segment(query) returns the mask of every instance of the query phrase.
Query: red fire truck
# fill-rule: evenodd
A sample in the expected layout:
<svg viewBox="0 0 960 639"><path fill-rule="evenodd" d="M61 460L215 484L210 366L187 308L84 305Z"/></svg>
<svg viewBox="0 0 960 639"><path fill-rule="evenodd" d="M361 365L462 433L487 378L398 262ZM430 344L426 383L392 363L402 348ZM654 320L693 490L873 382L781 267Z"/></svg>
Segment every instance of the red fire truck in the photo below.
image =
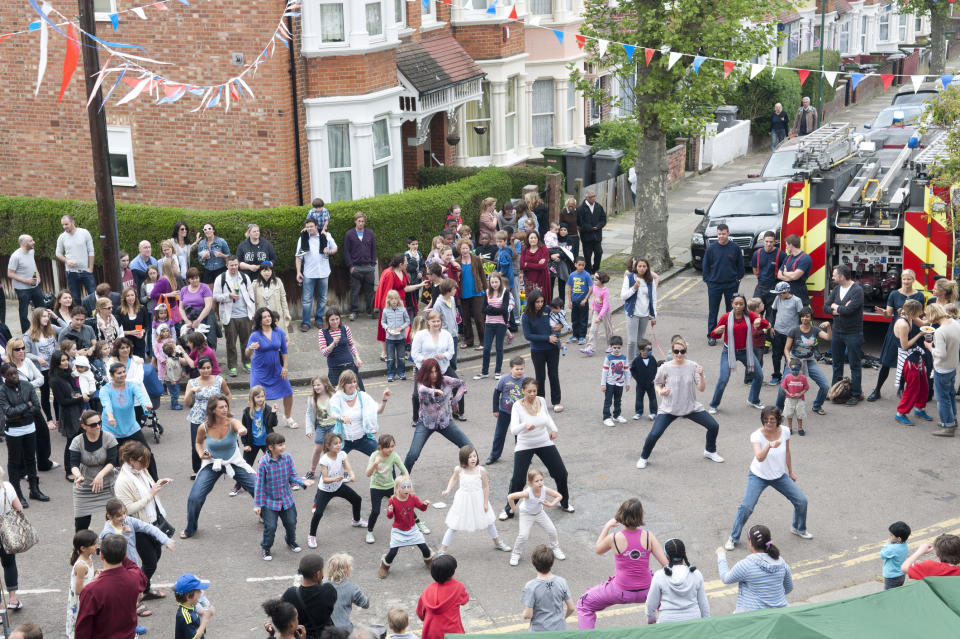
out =
<svg viewBox="0 0 960 639"><path fill-rule="evenodd" d="M899 275L905 268L916 272L918 289L932 290L936 276L952 277L954 264L954 234L951 223L953 193L951 189L933 186L929 173L931 165L946 153L945 132L941 130L914 134L907 145L887 145L881 136L866 142L848 123L825 125L806 137L799 148L794 166L795 174L787 186L780 238L785 249L785 237L795 234L801 238L801 247L813 261L807 282L812 307L817 317L823 317L823 302L831 288L830 276L835 265L847 264L864 290L865 321L888 321L883 315L872 312L875 306L885 307L888 294L899 286ZM890 133L902 137L903 131Z"/></svg>

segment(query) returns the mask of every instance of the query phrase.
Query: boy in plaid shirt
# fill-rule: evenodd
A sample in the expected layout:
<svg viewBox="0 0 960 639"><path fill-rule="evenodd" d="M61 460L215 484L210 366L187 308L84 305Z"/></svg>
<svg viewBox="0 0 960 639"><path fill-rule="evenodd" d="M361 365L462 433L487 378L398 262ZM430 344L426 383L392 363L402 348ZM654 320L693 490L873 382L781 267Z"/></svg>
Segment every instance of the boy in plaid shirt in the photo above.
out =
<svg viewBox="0 0 960 639"><path fill-rule="evenodd" d="M263 519L262 557L264 561L272 561L271 550L279 518L283 522L287 546L296 554L302 551L296 540L297 513L290 485L293 483L305 488L314 484L313 480L299 477L294 468L292 457L285 452L285 438L282 434L274 432L267 435L266 442L269 455L262 458L258 468L254 499L255 512Z"/></svg>

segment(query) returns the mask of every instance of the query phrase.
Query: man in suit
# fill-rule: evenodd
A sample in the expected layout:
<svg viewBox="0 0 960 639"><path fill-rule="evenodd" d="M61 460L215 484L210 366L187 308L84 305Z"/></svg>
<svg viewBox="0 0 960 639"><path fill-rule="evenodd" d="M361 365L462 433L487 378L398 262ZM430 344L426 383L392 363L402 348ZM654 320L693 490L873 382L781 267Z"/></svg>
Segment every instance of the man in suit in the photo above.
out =
<svg viewBox="0 0 960 639"><path fill-rule="evenodd" d="M587 271L592 274L597 272L600 268L602 257L602 230L606 223L606 214L602 206L596 202L595 191L587 190L584 201L577 210L577 223Z"/></svg>

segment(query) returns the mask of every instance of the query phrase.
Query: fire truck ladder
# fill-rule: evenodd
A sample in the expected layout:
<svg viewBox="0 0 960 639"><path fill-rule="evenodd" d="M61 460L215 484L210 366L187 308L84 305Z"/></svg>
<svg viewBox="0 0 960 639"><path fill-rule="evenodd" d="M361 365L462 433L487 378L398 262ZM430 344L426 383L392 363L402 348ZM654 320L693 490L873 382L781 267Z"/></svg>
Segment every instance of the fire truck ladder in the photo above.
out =
<svg viewBox="0 0 960 639"><path fill-rule="evenodd" d="M857 150L859 139L851 134L856 130L850 123L840 122L824 125L803 138L798 146L794 167L798 173L810 173L816 171L824 171L842 162L855 154Z"/></svg>
<svg viewBox="0 0 960 639"><path fill-rule="evenodd" d="M911 164L917 173L929 173L930 167L938 161L946 159L949 155L947 145L947 141L948 131L942 131L923 149L916 155Z"/></svg>

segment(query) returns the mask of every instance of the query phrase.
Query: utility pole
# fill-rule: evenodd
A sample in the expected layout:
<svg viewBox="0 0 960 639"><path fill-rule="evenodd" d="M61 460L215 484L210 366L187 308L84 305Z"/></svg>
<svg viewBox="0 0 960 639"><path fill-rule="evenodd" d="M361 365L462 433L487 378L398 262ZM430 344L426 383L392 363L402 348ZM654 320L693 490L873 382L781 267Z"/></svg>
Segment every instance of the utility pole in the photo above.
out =
<svg viewBox="0 0 960 639"><path fill-rule="evenodd" d="M825 33L825 6L826 0L819 0L821 8L821 25L820 36L819 59L819 66L820 72L818 76L817 126L819 129L822 115L822 93L823 73L824 69L823 64L823 60Z"/></svg>
<svg viewBox="0 0 960 639"><path fill-rule="evenodd" d="M96 97L87 109L91 141L94 179L98 214L99 235L105 278L113 291L121 291L122 282L119 267L119 244L114 197L110 172L107 131L104 111L100 107L102 100L102 90L98 88ZM94 0L78 0L80 29L84 32L81 36L83 63L87 96L93 91L100 68L97 43L85 34L96 34Z"/></svg>

